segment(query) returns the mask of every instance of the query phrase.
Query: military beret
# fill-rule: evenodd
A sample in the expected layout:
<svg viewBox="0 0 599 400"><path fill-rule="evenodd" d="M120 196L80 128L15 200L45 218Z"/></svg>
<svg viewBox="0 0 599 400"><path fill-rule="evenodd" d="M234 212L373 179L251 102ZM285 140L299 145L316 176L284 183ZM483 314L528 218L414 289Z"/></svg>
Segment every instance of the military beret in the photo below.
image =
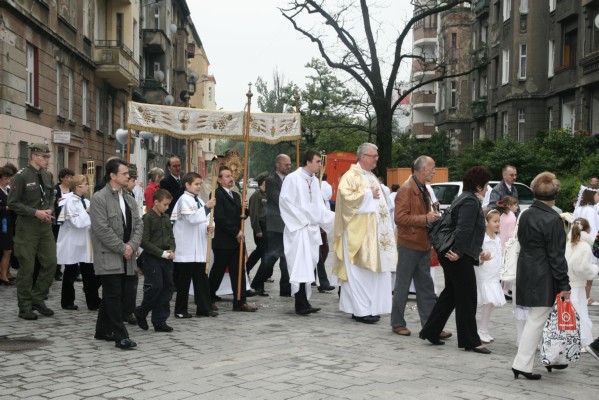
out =
<svg viewBox="0 0 599 400"><path fill-rule="evenodd" d="M128 168L129 176L132 177L137 177L138 175L137 169L135 165L134 164L130 164L129 166L128 164Z"/></svg>
<svg viewBox="0 0 599 400"><path fill-rule="evenodd" d="M33 143L29 145L29 149L30 149L32 153L50 153L50 151L47 144L42 143Z"/></svg>
<svg viewBox="0 0 599 400"><path fill-rule="evenodd" d="M255 180L257 181L258 185L261 185L264 180L269 177L269 173L266 171L264 171L262 172L256 176Z"/></svg>

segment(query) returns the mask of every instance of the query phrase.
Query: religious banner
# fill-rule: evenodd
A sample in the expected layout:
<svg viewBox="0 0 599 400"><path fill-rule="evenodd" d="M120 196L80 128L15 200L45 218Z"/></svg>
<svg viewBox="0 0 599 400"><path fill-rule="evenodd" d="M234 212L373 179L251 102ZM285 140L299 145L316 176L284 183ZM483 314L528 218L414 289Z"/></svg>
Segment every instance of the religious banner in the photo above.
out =
<svg viewBox="0 0 599 400"><path fill-rule="evenodd" d="M128 102L128 128L186 139L219 138L234 140L244 140L244 129L247 118L246 112L219 111L131 102ZM300 119L300 114L294 113L256 113L250 115L250 141L260 141L270 143L295 140L301 138Z"/></svg>

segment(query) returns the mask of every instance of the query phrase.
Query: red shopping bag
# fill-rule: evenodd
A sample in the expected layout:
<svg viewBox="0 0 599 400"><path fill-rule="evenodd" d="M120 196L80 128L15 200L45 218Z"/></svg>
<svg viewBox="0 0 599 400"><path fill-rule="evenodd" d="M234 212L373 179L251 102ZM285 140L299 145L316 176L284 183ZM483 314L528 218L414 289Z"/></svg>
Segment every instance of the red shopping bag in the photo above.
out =
<svg viewBox="0 0 599 400"><path fill-rule="evenodd" d="M558 330L576 330L576 312L574 307L571 301L567 300L563 300L559 294L556 297L557 308L558 326Z"/></svg>

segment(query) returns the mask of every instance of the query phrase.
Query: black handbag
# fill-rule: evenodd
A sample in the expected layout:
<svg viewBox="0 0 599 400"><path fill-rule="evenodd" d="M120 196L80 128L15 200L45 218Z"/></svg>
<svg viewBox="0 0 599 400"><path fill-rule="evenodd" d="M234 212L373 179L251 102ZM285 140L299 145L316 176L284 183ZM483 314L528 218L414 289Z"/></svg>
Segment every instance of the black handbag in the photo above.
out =
<svg viewBox="0 0 599 400"><path fill-rule="evenodd" d="M427 225L427 232L430 243L437 253L438 254L443 254L450 250L455 240L455 225L452 220L452 212L458 204L460 204L465 196L462 195L455 200L448 209L446 209L440 219Z"/></svg>

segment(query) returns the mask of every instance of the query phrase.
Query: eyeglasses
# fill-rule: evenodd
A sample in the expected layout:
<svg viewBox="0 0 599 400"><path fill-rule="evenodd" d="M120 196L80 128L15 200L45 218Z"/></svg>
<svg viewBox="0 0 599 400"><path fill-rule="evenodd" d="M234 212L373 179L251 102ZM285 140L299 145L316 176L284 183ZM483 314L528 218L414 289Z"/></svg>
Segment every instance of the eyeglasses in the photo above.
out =
<svg viewBox="0 0 599 400"><path fill-rule="evenodd" d="M375 159L379 159L379 155L377 154L378 155L364 154L362 155L372 157Z"/></svg>

